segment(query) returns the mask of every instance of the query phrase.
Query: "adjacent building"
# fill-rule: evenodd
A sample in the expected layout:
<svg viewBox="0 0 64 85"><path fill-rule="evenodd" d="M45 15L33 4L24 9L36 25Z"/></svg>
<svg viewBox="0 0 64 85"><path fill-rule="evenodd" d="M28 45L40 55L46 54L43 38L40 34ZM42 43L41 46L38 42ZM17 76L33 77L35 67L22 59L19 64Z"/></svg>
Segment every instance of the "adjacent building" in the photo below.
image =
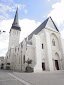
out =
<svg viewBox="0 0 64 85"><path fill-rule="evenodd" d="M5 60L3 56L0 56L0 69L4 69L4 62Z"/></svg>

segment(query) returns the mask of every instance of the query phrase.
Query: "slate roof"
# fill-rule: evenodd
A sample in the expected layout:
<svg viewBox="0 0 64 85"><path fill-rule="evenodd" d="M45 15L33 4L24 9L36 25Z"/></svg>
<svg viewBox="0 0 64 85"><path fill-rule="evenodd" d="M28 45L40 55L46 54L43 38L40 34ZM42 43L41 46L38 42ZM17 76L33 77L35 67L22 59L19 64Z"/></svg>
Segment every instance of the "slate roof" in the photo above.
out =
<svg viewBox="0 0 64 85"><path fill-rule="evenodd" d="M16 26L12 26L11 29L13 29L21 31L21 28Z"/></svg>
<svg viewBox="0 0 64 85"><path fill-rule="evenodd" d="M13 23L11 29L14 29L22 31L21 30L20 26L19 28L18 16L18 7L16 11L16 12Z"/></svg>
<svg viewBox="0 0 64 85"><path fill-rule="evenodd" d="M51 17L50 18L54 25L57 31L59 32L58 28L57 27Z"/></svg>
<svg viewBox="0 0 64 85"><path fill-rule="evenodd" d="M26 44L32 45L32 42L30 41L26 41Z"/></svg>
<svg viewBox="0 0 64 85"><path fill-rule="evenodd" d="M38 27L28 36L28 39L29 41L32 37L34 33L35 35L39 33L42 29L44 29L46 25L49 18L50 18L55 27L58 32L59 32L59 31L56 26L54 22L51 17L49 17Z"/></svg>

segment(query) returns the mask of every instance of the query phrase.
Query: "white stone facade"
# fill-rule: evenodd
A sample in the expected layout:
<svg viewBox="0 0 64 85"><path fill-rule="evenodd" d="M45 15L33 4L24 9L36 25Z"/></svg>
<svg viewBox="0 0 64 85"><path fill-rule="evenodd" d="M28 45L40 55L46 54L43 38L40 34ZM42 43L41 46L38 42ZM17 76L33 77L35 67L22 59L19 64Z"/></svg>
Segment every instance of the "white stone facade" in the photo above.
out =
<svg viewBox="0 0 64 85"><path fill-rule="evenodd" d="M61 40L61 36L59 31L57 29L54 23L50 17L49 17L46 24L44 28L36 34L33 34L31 39L25 38L19 45L19 41L20 31L13 29L11 30L10 34L9 45L9 49L6 56L6 63L10 63L10 69L14 70L19 71L25 72L26 70L26 68L28 65L26 62L28 59L28 57L31 61L32 59L32 64L29 65L32 69L33 67L33 71L36 72L42 72L43 70L50 71L59 70L63 70L64 68L64 55L63 51L64 52L62 47L63 47Z"/></svg>

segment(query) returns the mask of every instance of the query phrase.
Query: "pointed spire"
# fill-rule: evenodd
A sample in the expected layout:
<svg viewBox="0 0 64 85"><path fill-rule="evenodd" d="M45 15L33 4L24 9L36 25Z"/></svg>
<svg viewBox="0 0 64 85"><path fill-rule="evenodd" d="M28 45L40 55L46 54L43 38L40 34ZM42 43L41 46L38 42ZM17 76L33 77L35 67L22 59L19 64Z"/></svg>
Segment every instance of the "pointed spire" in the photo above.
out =
<svg viewBox="0 0 64 85"><path fill-rule="evenodd" d="M21 32L20 26L19 28L18 16L18 6L16 12L14 19L12 26L11 30L12 29L20 30Z"/></svg>
<svg viewBox="0 0 64 85"><path fill-rule="evenodd" d="M16 12L14 19L12 26L14 26L19 27L18 18L18 6Z"/></svg>

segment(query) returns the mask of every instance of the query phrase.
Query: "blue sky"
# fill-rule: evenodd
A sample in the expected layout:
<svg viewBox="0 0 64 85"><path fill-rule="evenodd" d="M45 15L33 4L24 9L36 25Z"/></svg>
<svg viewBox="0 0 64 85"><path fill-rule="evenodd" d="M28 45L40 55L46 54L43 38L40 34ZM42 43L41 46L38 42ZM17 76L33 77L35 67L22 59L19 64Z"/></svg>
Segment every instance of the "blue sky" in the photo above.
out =
<svg viewBox="0 0 64 85"><path fill-rule="evenodd" d="M13 22L13 18L14 18L17 7L18 6L19 19L19 23L22 30L21 33L20 38L20 42L27 36L37 27L47 18L49 17L47 16L51 16L53 20L57 26L58 28L61 32L62 37L64 38L64 10L63 12L64 8L64 0L0 0L0 30L3 30L1 31L5 30L6 32L4 35L3 32L0 36L0 57L1 55L5 55L5 53L6 53L8 49L9 35L9 31Z"/></svg>
<svg viewBox="0 0 64 85"><path fill-rule="evenodd" d="M64 0L0 0L0 12L1 20L7 19L11 19L14 18L15 12L18 5L19 9L19 19L23 19L26 18L41 22L41 23L47 18L49 13L54 9L52 6L57 3L59 3ZM57 21L55 21L53 15L52 17L56 24L57 24ZM58 29L63 30L61 28Z"/></svg>
<svg viewBox="0 0 64 85"><path fill-rule="evenodd" d="M8 18L14 18L14 15L15 15L15 11L18 5L19 6L19 19L28 18L28 19L31 19L42 22L48 17L48 15L52 9L52 5L58 2L60 2L61 0L0 0L0 2L2 4L2 6L0 6L0 8L4 9L4 6L6 7L6 9L4 10L2 10L6 12L7 16L5 16L8 19ZM2 12L0 12L0 15L3 15L3 16L5 15L4 12L2 13ZM8 6L7 8L6 6ZM3 5L5 5L3 6ZM3 6L3 7L2 6Z"/></svg>

